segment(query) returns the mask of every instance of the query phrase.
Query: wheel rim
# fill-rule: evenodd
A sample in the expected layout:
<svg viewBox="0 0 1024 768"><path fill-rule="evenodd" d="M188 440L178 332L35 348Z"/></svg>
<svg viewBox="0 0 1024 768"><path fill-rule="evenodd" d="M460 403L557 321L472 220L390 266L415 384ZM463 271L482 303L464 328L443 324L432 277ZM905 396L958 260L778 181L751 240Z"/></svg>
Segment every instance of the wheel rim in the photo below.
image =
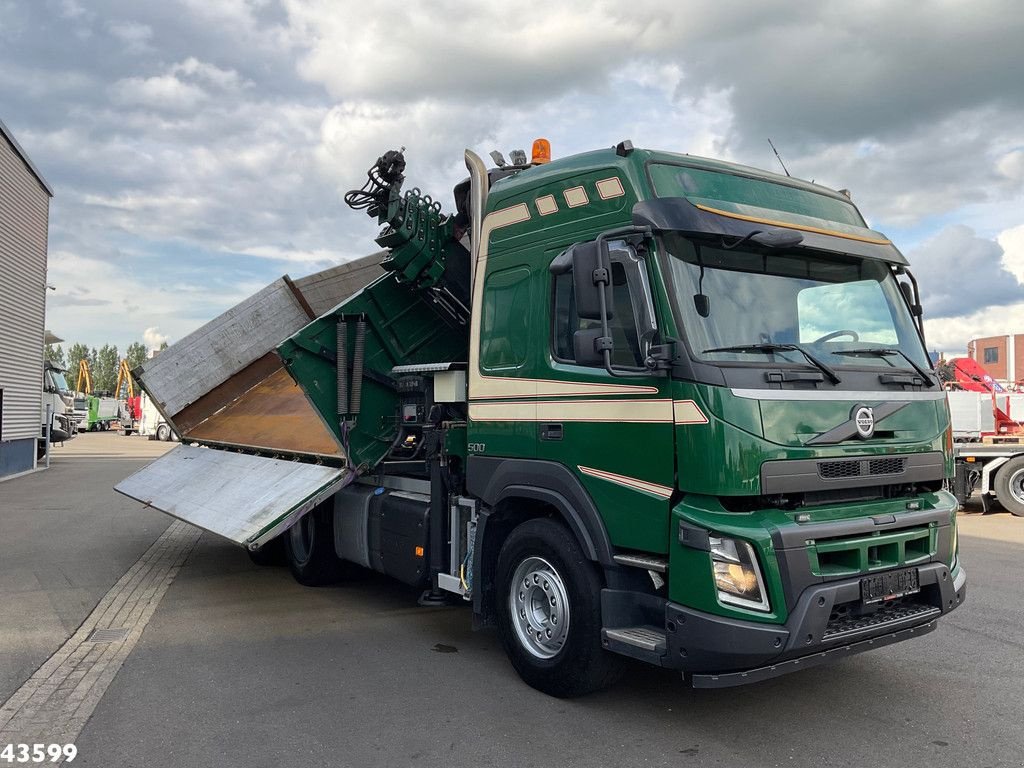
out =
<svg viewBox="0 0 1024 768"><path fill-rule="evenodd" d="M293 557L298 564L303 565L309 561L314 533L313 528L314 524L311 514L306 514L289 531L290 541Z"/></svg>
<svg viewBox="0 0 1024 768"><path fill-rule="evenodd" d="M516 569L511 582L509 596L509 605L512 622L521 645L534 656L541 659L551 659L562 650L568 637L570 618L570 607L566 587L558 571L547 561L538 557L529 557L522 561Z"/></svg>
<svg viewBox="0 0 1024 768"><path fill-rule="evenodd" d="M1024 467L1013 473L1009 479L1008 488L1012 497L1019 503L1024 504Z"/></svg>

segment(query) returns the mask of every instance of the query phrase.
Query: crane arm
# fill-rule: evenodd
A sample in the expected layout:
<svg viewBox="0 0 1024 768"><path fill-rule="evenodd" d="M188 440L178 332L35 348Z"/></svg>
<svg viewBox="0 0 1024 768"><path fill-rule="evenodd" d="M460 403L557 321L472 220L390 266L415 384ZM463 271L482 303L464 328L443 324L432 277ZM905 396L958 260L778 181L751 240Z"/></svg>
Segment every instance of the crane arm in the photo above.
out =
<svg viewBox="0 0 1024 768"><path fill-rule="evenodd" d="M76 391L82 392L87 395L91 395L93 390L91 377L87 361L82 358L79 363L78 373L76 383ZM86 387L83 390L83 381Z"/></svg>

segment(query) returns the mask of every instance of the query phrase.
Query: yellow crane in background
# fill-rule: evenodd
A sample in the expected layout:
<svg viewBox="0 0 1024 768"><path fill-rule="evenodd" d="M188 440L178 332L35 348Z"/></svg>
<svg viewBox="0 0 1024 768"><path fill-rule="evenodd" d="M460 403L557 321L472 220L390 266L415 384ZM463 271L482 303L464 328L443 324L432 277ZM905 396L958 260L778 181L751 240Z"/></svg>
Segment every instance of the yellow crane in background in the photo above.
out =
<svg viewBox="0 0 1024 768"><path fill-rule="evenodd" d="M80 392L86 395L92 394L93 389L92 380L87 360L83 358L79 362L76 384L76 392ZM85 384L85 389L83 389L83 380Z"/></svg>
<svg viewBox="0 0 1024 768"><path fill-rule="evenodd" d="M121 359L119 364L117 381L114 391L115 395L118 399L122 399L122 387L126 385L126 398L135 398L135 393L134 384L128 364L127 359Z"/></svg>

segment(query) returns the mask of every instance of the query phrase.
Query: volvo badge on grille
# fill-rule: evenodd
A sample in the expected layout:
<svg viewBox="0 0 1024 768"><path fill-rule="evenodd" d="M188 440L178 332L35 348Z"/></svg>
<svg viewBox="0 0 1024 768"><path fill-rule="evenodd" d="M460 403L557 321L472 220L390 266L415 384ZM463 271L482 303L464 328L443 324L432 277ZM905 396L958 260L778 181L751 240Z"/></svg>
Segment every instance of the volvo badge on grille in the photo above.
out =
<svg viewBox="0 0 1024 768"><path fill-rule="evenodd" d="M860 406L855 409L853 416L858 436L864 439L871 438L874 432L875 422L872 408L864 406Z"/></svg>

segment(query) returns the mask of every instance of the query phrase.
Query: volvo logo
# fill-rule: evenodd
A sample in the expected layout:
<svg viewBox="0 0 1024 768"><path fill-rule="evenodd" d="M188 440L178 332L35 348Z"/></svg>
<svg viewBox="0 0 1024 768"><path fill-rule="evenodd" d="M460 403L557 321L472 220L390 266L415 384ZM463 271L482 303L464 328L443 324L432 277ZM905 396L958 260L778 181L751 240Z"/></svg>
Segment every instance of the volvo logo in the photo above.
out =
<svg viewBox="0 0 1024 768"><path fill-rule="evenodd" d="M855 424L858 436L863 439L867 439L873 436L875 425L875 421L872 408L865 406L860 406L855 409L852 417Z"/></svg>

